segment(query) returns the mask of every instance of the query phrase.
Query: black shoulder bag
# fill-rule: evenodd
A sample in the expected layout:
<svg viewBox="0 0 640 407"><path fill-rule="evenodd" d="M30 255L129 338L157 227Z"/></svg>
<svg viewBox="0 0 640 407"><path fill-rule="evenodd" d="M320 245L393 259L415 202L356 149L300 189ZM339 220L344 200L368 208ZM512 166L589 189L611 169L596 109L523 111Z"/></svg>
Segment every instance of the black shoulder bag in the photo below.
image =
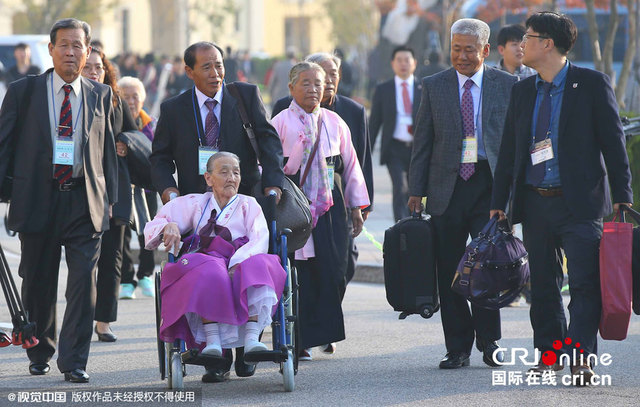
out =
<svg viewBox="0 0 640 407"><path fill-rule="evenodd" d="M283 182L281 199L275 210L275 216L276 224L279 230L288 229L292 231L288 239L288 251L292 252L303 247L311 234L312 228L312 219L308 199L300 189L289 177L285 176ZM244 102L235 84L231 83L226 85L231 95L237 99L239 110L243 125L259 163L260 161L260 154L252 124L248 117ZM258 188L254 188L254 196L257 197L263 196L263 190L258 182ZM312 160L310 159L305 170L306 174Z"/></svg>

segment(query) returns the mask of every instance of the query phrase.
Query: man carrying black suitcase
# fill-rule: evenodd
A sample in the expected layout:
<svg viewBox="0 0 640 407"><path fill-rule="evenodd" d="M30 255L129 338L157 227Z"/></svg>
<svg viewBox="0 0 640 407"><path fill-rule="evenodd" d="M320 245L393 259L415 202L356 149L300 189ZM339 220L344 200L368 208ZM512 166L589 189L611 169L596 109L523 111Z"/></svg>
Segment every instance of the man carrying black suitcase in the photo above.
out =
<svg viewBox="0 0 640 407"><path fill-rule="evenodd" d="M493 178L492 172L496 164L511 87L517 81L514 76L483 64L484 60L489 54L489 28L487 24L475 19L461 19L452 25L451 58L453 68L423 79L422 103L418 113L409 176L409 208L412 213L422 211L421 198L427 196L427 211L432 217L435 230L436 256L441 313L447 353L439 365L441 369L453 369L469 365L469 359L475 336L477 348L483 353L483 361L494 368L503 359L503 352L496 352L501 333L499 312L469 305L465 298L451 290L451 283L458 264L464 253L468 236L476 237L488 220L487 213L490 203Z"/></svg>

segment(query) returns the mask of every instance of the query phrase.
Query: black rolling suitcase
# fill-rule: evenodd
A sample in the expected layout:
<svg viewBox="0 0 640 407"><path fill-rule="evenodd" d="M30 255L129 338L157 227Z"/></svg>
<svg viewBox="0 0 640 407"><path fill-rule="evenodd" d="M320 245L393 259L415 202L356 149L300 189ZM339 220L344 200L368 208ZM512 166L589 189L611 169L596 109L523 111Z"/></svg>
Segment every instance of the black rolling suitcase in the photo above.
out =
<svg viewBox="0 0 640 407"><path fill-rule="evenodd" d="M435 253L435 239L431 217L424 217L418 212L411 217L403 219L385 231L383 250L384 254L384 271L386 295L388 301L395 311L401 311L399 319L403 319L412 314L419 314L424 318L430 318L439 308Z"/></svg>

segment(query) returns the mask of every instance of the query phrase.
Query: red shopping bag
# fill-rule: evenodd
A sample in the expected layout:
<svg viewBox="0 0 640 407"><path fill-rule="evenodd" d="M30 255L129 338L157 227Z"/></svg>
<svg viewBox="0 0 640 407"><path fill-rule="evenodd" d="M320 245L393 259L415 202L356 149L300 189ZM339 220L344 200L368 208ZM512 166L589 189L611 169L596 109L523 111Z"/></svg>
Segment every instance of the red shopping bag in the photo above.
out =
<svg viewBox="0 0 640 407"><path fill-rule="evenodd" d="M626 338L631 314L632 292L632 224L624 222L624 213L620 211L611 222L604 223L602 239L600 245L600 256L599 260L602 306L602 311L599 329L602 338L608 340L622 340ZM622 221L617 222L618 215Z"/></svg>

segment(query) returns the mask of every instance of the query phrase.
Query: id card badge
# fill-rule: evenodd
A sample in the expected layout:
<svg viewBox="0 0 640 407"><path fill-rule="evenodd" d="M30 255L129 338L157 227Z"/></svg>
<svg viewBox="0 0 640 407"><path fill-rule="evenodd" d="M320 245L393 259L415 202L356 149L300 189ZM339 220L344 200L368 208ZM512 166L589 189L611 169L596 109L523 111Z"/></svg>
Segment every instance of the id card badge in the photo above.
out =
<svg viewBox="0 0 640 407"><path fill-rule="evenodd" d="M219 151L215 149L210 147L204 147L200 146L198 151L199 155L199 173L200 175L204 175L207 169L207 163L210 157L214 154L218 152Z"/></svg>
<svg viewBox="0 0 640 407"><path fill-rule="evenodd" d="M535 144L531 150L531 159L534 166L554 158L551 140L548 138Z"/></svg>
<svg viewBox="0 0 640 407"><path fill-rule="evenodd" d="M57 138L55 142L54 160L54 164L65 165L73 165L74 153L74 143L72 139L63 139Z"/></svg>
<svg viewBox="0 0 640 407"><path fill-rule="evenodd" d="M468 137L463 140L463 147L461 163L477 163L478 147L478 143L476 138Z"/></svg>
<svg viewBox="0 0 640 407"><path fill-rule="evenodd" d="M328 164L327 165L327 179L329 186L330 190L333 190L334 186L334 179L335 165L332 163Z"/></svg>

